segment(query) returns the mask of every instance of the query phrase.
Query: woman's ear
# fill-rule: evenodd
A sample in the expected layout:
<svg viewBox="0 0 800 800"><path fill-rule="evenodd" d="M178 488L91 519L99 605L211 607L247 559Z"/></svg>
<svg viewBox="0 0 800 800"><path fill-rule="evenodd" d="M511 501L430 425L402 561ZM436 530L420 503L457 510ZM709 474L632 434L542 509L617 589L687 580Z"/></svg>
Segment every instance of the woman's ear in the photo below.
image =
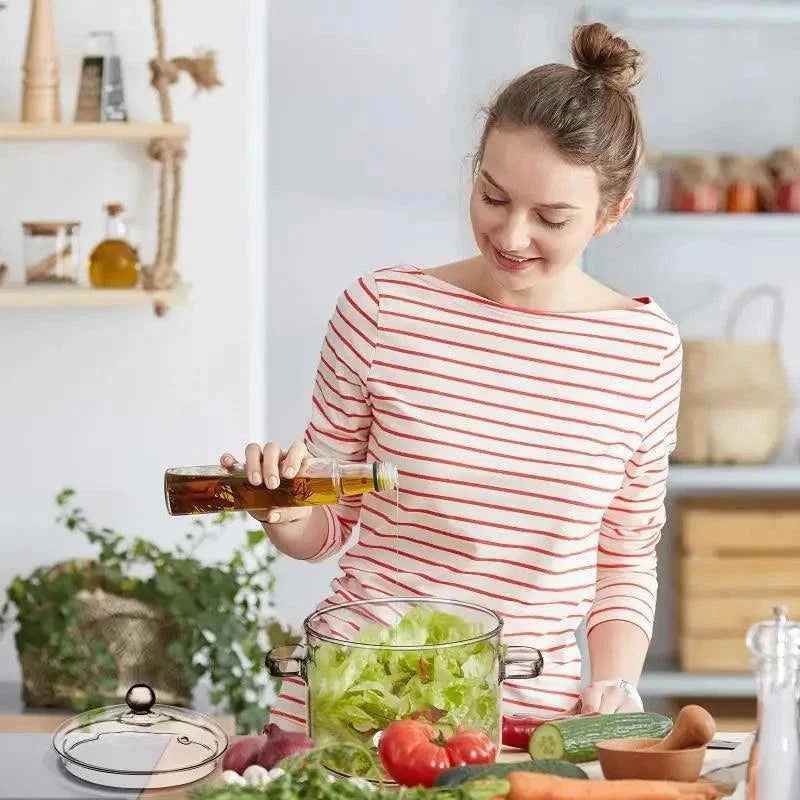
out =
<svg viewBox="0 0 800 800"><path fill-rule="evenodd" d="M618 221L622 218L629 208L633 199L633 193L629 193L620 201L612 205L601 214L594 232L595 236L604 234L616 225Z"/></svg>

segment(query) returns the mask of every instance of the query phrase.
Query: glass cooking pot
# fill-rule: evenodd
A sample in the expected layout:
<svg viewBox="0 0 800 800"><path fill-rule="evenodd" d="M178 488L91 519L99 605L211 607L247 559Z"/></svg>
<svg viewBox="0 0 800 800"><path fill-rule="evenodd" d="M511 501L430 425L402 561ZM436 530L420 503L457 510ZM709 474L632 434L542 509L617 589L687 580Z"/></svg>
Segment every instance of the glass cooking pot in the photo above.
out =
<svg viewBox="0 0 800 800"><path fill-rule="evenodd" d="M308 734L318 746L351 743L375 752L381 731L393 720L421 716L447 738L458 730L483 732L501 747L502 683L507 678L518 680L538 677L543 667L542 652L532 647L502 645L502 619L488 608L464 602L437 598L397 597L357 601L319 609L303 622L305 646L275 648L267 654L266 666L273 677L302 679L306 685ZM340 758L332 758L326 765L340 774L385 779L371 774L371 764L365 754L350 749Z"/></svg>

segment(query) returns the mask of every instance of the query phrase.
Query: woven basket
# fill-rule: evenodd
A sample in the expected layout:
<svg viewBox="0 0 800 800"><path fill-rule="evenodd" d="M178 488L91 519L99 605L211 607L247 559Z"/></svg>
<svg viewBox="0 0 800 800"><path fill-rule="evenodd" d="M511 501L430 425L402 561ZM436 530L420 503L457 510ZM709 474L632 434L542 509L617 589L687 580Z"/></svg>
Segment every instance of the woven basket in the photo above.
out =
<svg viewBox="0 0 800 800"><path fill-rule="evenodd" d="M94 643L101 641L107 647L116 667L118 686L107 698L108 702L122 701L129 687L136 683L146 683L153 688L160 703L187 706L192 697L183 669L169 660L166 655L167 648L174 639L174 632L158 610L137 600L109 594L99 588L92 591L80 591L76 597L80 606L76 635L79 647L84 645L88 653ZM54 685L46 680L42 667L47 661L49 654L47 649L24 648L19 654L23 680L23 700L28 707L65 707L84 695L86 687L78 685Z"/></svg>
<svg viewBox="0 0 800 800"><path fill-rule="evenodd" d="M677 429L677 445L672 456L674 462L697 463L759 464L768 461L777 453L784 441L789 417L790 399L785 371L780 351L779 336L783 313L782 298L778 290L769 286L759 286L747 291L738 298L730 312L725 339L688 339L683 341L683 365L681 398ZM751 301L761 295L771 296L774 306L771 339L745 340L735 338L735 328L742 310Z"/></svg>

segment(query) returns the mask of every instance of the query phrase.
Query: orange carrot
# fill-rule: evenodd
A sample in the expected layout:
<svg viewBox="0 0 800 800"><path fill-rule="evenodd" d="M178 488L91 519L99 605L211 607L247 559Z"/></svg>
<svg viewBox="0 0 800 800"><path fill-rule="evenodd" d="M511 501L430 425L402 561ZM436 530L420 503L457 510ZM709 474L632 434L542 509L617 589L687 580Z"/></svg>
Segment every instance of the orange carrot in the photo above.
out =
<svg viewBox="0 0 800 800"><path fill-rule="evenodd" d="M663 781L625 780L608 781L604 780L580 780L528 772L512 772L506 778L511 786L507 800L717 800L718 792L712 785L703 783L678 783Z"/></svg>

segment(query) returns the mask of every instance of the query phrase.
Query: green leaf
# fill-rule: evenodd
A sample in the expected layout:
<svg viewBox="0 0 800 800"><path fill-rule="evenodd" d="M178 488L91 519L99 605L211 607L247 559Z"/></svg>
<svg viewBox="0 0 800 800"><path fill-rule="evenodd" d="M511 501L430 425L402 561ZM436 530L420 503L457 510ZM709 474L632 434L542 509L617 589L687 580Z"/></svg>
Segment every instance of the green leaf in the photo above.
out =
<svg viewBox="0 0 800 800"><path fill-rule="evenodd" d="M247 531L247 538L248 546L252 548L264 541L266 538L266 534L263 528L256 529L251 529Z"/></svg>
<svg viewBox="0 0 800 800"><path fill-rule="evenodd" d="M210 681L214 698L236 716L239 733L261 729L267 711L262 703L244 699L260 695L261 681L265 681L259 637L266 624L270 647L300 639L296 634L264 619L272 604L274 585L273 565L278 555L272 546L258 547L266 538L262 529L247 530L245 513L192 519L182 541L169 551L144 538L122 534L110 528L93 525L75 503L75 490L66 488L57 494L58 521L87 540L96 555L88 564L68 562L55 569L44 565L25 575L12 578L0 611L0 631L14 619L18 624L14 635L18 651L38 667L41 678L48 687L79 687L83 691L68 692L64 700L79 711L112 703L119 683L116 666L104 638L81 627L78 591L101 589L109 594L134 598L159 610L171 632L165 657L182 670L186 686L193 688L202 677ZM232 525L237 525L243 538L227 559L208 565L198 555L202 546ZM242 664L238 648L244 653Z"/></svg>

